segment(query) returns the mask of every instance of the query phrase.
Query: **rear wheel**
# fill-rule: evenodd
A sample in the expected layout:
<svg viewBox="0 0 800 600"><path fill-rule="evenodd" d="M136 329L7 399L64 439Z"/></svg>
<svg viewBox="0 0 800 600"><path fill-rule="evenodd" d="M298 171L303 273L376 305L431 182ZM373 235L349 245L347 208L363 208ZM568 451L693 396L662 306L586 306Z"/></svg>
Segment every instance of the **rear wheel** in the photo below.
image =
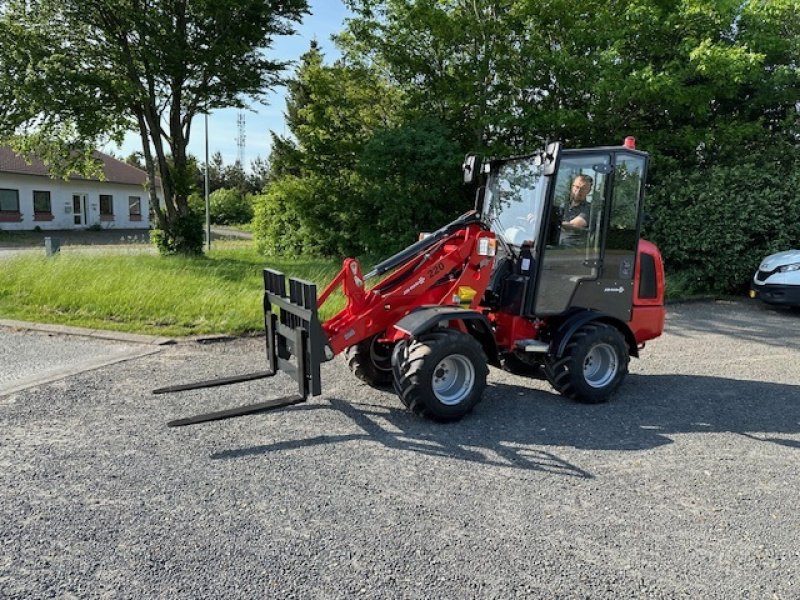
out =
<svg viewBox="0 0 800 600"><path fill-rule="evenodd" d="M351 370L358 379L374 387L386 387L392 383L392 371L391 360L393 345L379 342L380 333L346 349L345 356Z"/></svg>
<svg viewBox="0 0 800 600"><path fill-rule="evenodd" d="M443 422L459 420L470 411L481 399L485 387L488 370L486 357L480 344L471 335L447 329L429 332L414 340L403 340L397 343L392 356L392 364L395 390L405 406L415 414Z"/></svg>
<svg viewBox="0 0 800 600"><path fill-rule="evenodd" d="M622 334L613 326L601 323L590 323L581 327L570 340L561 358L547 361L545 371L548 380L558 392L567 397L582 403L599 403L607 401L621 383L628 371L629 355L627 345Z"/></svg>

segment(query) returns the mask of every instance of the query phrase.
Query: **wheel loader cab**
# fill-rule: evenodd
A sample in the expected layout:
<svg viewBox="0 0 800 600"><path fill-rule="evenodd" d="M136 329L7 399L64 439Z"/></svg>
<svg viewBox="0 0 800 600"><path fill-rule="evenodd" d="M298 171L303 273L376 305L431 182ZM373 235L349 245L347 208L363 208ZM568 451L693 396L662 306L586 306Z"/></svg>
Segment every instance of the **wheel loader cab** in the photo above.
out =
<svg viewBox="0 0 800 600"><path fill-rule="evenodd" d="M626 322L631 318L634 272L641 214L641 204L647 167L647 153L622 147L560 151L549 168L534 156L489 162L482 214L499 240L495 269L486 300L499 311L530 317L560 316L574 308L599 310Z"/></svg>

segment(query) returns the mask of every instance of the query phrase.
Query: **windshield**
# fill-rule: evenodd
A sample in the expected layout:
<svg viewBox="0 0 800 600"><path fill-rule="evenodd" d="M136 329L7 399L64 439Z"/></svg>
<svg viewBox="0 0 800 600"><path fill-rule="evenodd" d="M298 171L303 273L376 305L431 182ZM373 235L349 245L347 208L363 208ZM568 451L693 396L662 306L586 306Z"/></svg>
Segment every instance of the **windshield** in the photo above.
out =
<svg viewBox="0 0 800 600"><path fill-rule="evenodd" d="M520 246L525 241L534 241L538 232L546 190L546 179L543 175L543 167L534 165L532 158L525 158L504 163L492 172L487 182L484 206L484 215L494 233L509 244Z"/></svg>

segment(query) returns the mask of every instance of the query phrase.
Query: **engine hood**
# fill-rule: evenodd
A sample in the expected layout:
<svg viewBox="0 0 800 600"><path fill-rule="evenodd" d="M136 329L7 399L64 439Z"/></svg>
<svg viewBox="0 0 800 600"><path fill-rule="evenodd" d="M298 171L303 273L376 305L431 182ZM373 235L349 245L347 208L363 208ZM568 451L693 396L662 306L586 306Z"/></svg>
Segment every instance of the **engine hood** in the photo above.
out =
<svg viewBox="0 0 800 600"><path fill-rule="evenodd" d="M777 253L769 256L762 260L759 266L759 270L769 272L781 266L791 264L800 263L800 250L789 250L783 252Z"/></svg>

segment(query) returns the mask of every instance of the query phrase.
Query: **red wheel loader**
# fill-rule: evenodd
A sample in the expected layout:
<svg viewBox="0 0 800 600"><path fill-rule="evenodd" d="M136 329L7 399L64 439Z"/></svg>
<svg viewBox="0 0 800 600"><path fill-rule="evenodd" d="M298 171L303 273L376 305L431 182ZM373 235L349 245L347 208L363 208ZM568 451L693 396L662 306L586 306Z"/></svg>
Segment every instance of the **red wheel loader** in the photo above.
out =
<svg viewBox="0 0 800 600"><path fill-rule="evenodd" d="M636 149L632 137L622 146L564 150L558 142L530 155L481 161L469 154L463 166L465 183L478 183L475 208L364 273L357 259L345 259L340 273L318 296L316 286L265 268L264 310L266 335L267 371L153 390L160 393L221 385L286 373L296 380L298 393L256 404L169 422L172 427L256 413L296 403L321 393L320 364L343 352L355 376L373 386L392 385L404 405L415 414L442 422L462 419L482 398L490 365L547 380L561 394L580 403L606 402L626 377L630 357L637 357L644 344L662 333L664 321L664 266L657 247L639 238L649 155ZM318 319L318 309L340 285L346 298L346 307L323 323Z"/></svg>

